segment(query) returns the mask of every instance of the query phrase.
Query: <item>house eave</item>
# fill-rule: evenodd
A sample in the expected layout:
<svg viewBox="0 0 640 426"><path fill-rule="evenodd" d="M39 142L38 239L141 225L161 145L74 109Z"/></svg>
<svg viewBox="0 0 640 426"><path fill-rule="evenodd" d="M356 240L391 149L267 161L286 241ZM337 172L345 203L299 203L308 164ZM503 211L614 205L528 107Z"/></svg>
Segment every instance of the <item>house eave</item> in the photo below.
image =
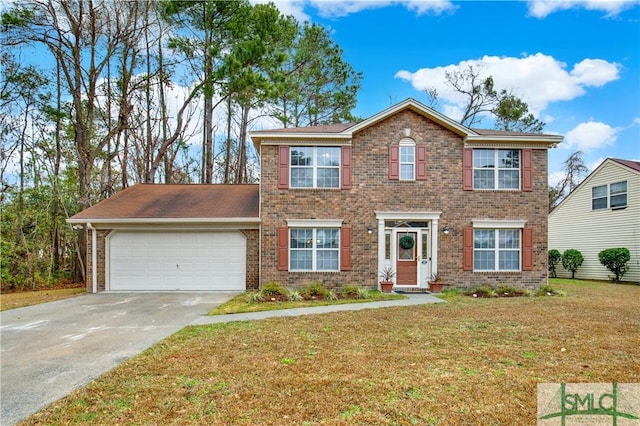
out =
<svg viewBox="0 0 640 426"><path fill-rule="evenodd" d="M541 149L547 149L554 148L563 141L563 137L555 135L535 135L495 135L491 136L481 135L469 135L464 138L464 142L465 146L474 147L497 147L511 145L516 145L520 147L527 147Z"/></svg>
<svg viewBox="0 0 640 426"><path fill-rule="evenodd" d="M260 218L240 218L74 218L70 218L65 221L71 224L88 224L86 223L105 225L122 225L161 224L212 224L210 225L219 224L259 225L261 221Z"/></svg>

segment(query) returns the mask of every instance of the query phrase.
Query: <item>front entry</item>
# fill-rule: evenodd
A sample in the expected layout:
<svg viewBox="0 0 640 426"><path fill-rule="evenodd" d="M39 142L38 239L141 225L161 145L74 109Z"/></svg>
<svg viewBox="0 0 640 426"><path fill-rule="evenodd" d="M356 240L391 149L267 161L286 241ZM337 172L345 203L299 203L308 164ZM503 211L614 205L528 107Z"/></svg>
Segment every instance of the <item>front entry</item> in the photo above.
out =
<svg viewBox="0 0 640 426"><path fill-rule="evenodd" d="M397 258L396 262L397 278L396 285L417 285L418 271L417 251L418 247L418 232L408 231L406 232L400 232L396 233L396 248Z"/></svg>

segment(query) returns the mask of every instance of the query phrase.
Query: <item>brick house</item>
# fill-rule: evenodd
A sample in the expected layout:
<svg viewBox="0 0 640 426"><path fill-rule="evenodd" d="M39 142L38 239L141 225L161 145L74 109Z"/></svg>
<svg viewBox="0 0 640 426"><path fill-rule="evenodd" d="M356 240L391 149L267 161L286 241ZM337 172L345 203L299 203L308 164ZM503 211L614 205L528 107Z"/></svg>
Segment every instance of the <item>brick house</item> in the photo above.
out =
<svg viewBox="0 0 640 426"><path fill-rule="evenodd" d="M373 287L378 285L380 271L387 266L395 270L395 288L428 288L429 277L437 273L448 284L458 287L504 284L534 288L547 283L547 150L562 141L562 136L469 129L412 99L408 99L359 123L273 130L253 131L251 137L260 155L259 215L234 216L224 223L228 234L237 223L251 224L251 230L236 228L246 239L245 263L260 269L257 275L245 276L246 288L255 288L264 282L277 281L286 286L299 287L318 280L330 287L352 284ZM94 207L106 212L110 200L105 201L71 218L70 222L90 222ZM187 205L181 205L182 211L173 213L187 223L195 223ZM222 223L210 216L207 230L214 232ZM179 230L186 232L198 232L182 222ZM162 204L161 189L154 202ZM246 253L258 253L259 263L255 264L256 259ZM109 224L97 223L98 227L112 229ZM111 243L105 239L98 244L108 247ZM114 262L107 256L97 262ZM259 233L259 237L247 238L252 232ZM234 200L238 205L247 205L241 200Z"/></svg>

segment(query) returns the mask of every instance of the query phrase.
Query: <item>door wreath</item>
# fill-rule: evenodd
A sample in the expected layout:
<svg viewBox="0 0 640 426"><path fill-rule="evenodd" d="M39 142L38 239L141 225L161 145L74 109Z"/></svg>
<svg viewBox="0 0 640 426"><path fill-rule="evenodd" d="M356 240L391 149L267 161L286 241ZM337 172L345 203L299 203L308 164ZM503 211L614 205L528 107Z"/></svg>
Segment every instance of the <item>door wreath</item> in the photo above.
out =
<svg viewBox="0 0 640 426"><path fill-rule="evenodd" d="M404 249L412 249L414 246L415 242L413 237L409 235L405 235L400 238L400 246Z"/></svg>

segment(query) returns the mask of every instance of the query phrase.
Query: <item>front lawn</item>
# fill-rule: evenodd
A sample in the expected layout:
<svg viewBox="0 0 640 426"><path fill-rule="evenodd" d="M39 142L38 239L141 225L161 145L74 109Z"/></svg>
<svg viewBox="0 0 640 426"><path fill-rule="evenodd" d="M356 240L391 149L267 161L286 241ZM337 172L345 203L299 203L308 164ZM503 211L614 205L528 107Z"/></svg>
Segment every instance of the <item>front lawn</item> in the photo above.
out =
<svg viewBox="0 0 640 426"><path fill-rule="evenodd" d="M82 287L78 287L32 291L4 293L0 294L0 311L29 306L68 298L76 296L80 294L86 294L86 290L83 285Z"/></svg>
<svg viewBox="0 0 640 426"><path fill-rule="evenodd" d="M476 298L450 295L444 304L389 308L188 327L26 420L23 424L112 424L369 425L462 425L536 424L536 387L538 383L581 382L640 382L638 351L640 344L640 286L553 279L552 286L567 293L563 297Z"/></svg>

